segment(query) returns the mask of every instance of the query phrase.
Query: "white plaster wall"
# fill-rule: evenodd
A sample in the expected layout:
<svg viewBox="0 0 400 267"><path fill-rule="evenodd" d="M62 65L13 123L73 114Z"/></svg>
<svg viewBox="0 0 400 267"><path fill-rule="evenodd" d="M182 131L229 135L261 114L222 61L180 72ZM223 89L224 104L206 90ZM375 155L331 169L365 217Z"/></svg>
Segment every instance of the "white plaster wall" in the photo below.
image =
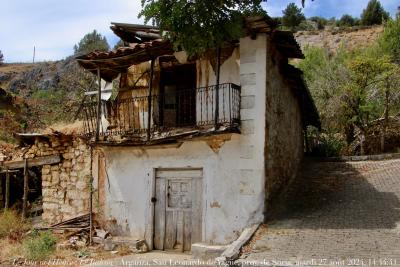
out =
<svg viewBox="0 0 400 267"><path fill-rule="evenodd" d="M242 87L242 105L241 110L242 124L241 128L242 134L233 134L230 140L223 145L218 152L214 152L205 141L187 141L179 147L158 148L144 147L102 147L105 156L108 179L105 184L106 200L105 216L109 219L116 219L121 230L137 238L148 238L151 232L152 204L150 200L153 194L154 182L154 173L156 168L182 168L186 167L203 168L202 231L202 241L212 244L226 244L235 240L245 227L263 220L265 174L264 165L266 73L266 35L260 34L257 39L243 38L240 42L240 75L234 79L221 81L239 83ZM229 69L222 65L222 77L229 77ZM225 63L229 65L229 60Z"/></svg>

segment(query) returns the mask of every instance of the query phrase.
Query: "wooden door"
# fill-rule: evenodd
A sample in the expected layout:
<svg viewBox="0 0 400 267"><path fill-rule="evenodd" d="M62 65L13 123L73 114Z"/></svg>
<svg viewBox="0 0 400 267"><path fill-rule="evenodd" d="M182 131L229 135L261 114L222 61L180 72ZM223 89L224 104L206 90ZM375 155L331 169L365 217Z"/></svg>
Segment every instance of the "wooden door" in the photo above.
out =
<svg viewBox="0 0 400 267"><path fill-rule="evenodd" d="M159 169L156 173L156 196L154 226L154 249L167 250L190 251L192 243L201 242L201 181L202 171L198 169L166 170Z"/></svg>

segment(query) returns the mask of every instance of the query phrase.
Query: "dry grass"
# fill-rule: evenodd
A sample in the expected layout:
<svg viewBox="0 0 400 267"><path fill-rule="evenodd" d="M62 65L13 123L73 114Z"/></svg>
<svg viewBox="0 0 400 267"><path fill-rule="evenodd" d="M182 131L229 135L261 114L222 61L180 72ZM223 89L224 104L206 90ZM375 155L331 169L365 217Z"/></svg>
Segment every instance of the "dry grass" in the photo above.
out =
<svg viewBox="0 0 400 267"><path fill-rule="evenodd" d="M10 64L6 64L0 65L0 72L3 73L7 73L5 74L11 73L22 72L30 70L31 68L35 66L35 64L29 63L14 63Z"/></svg>
<svg viewBox="0 0 400 267"><path fill-rule="evenodd" d="M7 238L12 241L19 242L20 242L24 233L30 229L30 225L27 221L23 221L20 216L16 212L12 211L8 210L10 211L5 211L0 213L0 238Z"/></svg>
<svg viewBox="0 0 400 267"><path fill-rule="evenodd" d="M22 251L23 251L21 243L13 242L7 238L2 238L4 239L0 239L0 265L1 267L3 263L4 265L4 261L10 261L14 258L22 257Z"/></svg>

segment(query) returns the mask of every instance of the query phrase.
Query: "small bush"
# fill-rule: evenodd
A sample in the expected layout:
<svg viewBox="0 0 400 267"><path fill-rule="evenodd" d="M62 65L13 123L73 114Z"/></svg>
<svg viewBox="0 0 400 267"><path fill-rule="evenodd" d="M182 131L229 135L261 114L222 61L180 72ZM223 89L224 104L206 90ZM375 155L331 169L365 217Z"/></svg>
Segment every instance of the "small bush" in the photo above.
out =
<svg viewBox="0 0 400 267"><path fill-rule="evenodd" d="M0 214L0 238L11 237L13 237L13 239L20 239L17 237L21 237L23 233L29 229L29 225L21 219L21 217L14 211L12 211L8 210L1 213Z"/></svg>
<svg viewBox="0 0 400 267"><path fill-rule="evenodd" d="M318 139L318 141L316 145L312 148L311 154L312 156L323 157L335 157L340 156L342 150L345 146L345 145L344 141L343 141L335 135L331 134L321 134Z"/></svg>
<svg viewBox="0 0 400 267"><path fill-rule="evenodd" d="M36 232L32 233L31 237L27 238L24 242L24 250L27 259L32 260L44 260L50 256L55 250L57 241L56 237L49 231L43 232Z"/></svg>

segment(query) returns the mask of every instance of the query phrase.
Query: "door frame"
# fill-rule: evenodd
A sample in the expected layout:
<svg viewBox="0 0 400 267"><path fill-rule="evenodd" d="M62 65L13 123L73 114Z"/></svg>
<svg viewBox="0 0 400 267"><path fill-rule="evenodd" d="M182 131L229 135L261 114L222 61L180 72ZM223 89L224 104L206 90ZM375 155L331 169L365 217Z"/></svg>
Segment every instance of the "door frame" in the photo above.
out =
<svg viewBox="0 0 400 267"><path fill-rule="evenodd" d="M160 74L159 89L160 87L159 111L160 125L165 126L165 103L164 103L166 80L167 73L172 73L174 74L179 73L179 69L185 68L193 72L193 78L191 82L189 82L193 84L183 89L187 91L185 91L184 96L180 96L179 93L181 88L176 88L175 96L176 102L175 111L176 109L175 122L175 127L181 127L180 123L184 126L184 123L180 122L182 113L183 105L178 99L180 97L186 97L186 94L193 94L188 98L193 102L191 105L192 110L189 110L193 117L191 118L193 121L187 123L196 125L197 121L196 114L197 116L197 101L196 97L197 87L197 67L196 63L187 63L183 64L179 64L167 67L161 68L160 70Z"/></svg>
<svg viewBox="0 0 400 267"><path fill-rule="evenodd" d="M187 171L191 170L196 171L201 171L201 177L187 177L194 179L200 179L200 188L198 189L200 193L199 207L199 222L200 220L199 231L200 231L199 235L201 239L199 242L202 241L203 235L203 217L204 219L203 210L203 196L204 168L200 167L188 167L166 168L159 167L157 168L153 168L151 173L150 182L150 188L151 188L148 200L149 204L149 211L147 216L148 218L146 225L147 225L145 232L145 240L148 245L149 250L154 250L155 223L155 206L156 202L152 202L152 198L156 198L156 179L157 179L156 175L158 170L167 171ZM147 174L150 176L150 173Z"/></svg>

